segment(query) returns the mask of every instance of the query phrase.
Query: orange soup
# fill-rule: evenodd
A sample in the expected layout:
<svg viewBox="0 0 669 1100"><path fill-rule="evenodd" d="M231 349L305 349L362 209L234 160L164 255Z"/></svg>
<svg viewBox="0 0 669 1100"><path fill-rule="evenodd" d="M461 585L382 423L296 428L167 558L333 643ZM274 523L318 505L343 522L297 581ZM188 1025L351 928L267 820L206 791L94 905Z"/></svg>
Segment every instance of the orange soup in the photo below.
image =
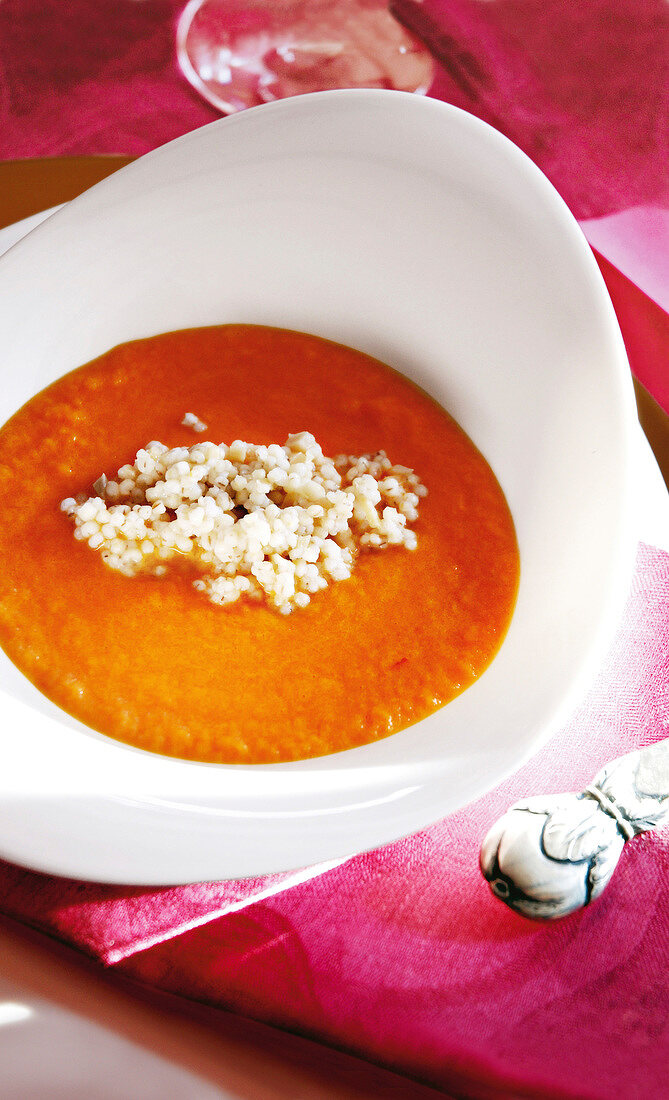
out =
<svg viewBox="0 0 669 1100"><path fill-rule="evenodd" d="M382 738L423 718L464 690L485 670L499 648L512 614L519 576L518 550L511 515L495 475L473 443L442 408L398 372L356 351L306 334L257 326L231 325L175 332L125 344L65 376L31 399L0 431L0 643L14 663L50 699L95 730L145 750L200 761L251 764L294 760L337 752ZM386 452L392 462L413 469L427 489L414 526L418 546L360 550L350 578L333 582L287 616L264 603L242 600L218 607L195 588L188 563L169 567L163 576L124 574L107 566L99 553L73 538L73 524L59 504L82 491L88 496L103 471L110 478L152 439L173 447L192 447L198 437L181 422L189 409L208 425L203 440L283 444L290 432L312 432L326 455Z"/></svg>

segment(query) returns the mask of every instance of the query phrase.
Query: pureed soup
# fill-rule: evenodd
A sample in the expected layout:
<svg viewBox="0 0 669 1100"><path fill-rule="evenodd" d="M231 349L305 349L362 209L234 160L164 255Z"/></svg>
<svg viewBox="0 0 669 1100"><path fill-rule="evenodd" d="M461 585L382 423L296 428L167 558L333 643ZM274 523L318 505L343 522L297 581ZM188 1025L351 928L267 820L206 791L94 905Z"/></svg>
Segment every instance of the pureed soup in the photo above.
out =
<svg viewBox="0 0 669 1100"><path fill-rule="evenodd" d="M520 563L512 518L496 477L471 441L443 409L399 373L358 351L301 333L246 324L179 331L124 344L60 379L27 402L0 431L0 641L8 656L43 693L72 715L104 734L149 751L200 761L249 764L287 761L329 754L376 740L419 721L468 687L491 662L507 630L517 591ZM335 483L327 456L339 456L340 502L351 512L355 490L359 531L390 530L391 536L352 543L349 534L334 535L351 567L307 587L307 598L287 598L251 575L232 596L224 575L220 599L205 561L190 554L188 538L160 559L145 538L128 566L107 522L105 538L88 518L114 478L114 501L128 501L130 467L157 460L137 454L150 441L205 452L209 443L283 444L295 432L293 447L315 455L311 436L322 449L326 495ZM404 521L365 479L370 468L382 483L396 463ZM230 506L230 532L252 511L246 482ZM163 481L164 520L179 517L173 484ZM75 500L92 500L75 530ZM275 481L258 489L280 499ZM372 465L380 450L389 457L383 466ZM354 456L368 456L359 467L347 468ZM281 548L275 555L275 575L281 572Z"/></svg>

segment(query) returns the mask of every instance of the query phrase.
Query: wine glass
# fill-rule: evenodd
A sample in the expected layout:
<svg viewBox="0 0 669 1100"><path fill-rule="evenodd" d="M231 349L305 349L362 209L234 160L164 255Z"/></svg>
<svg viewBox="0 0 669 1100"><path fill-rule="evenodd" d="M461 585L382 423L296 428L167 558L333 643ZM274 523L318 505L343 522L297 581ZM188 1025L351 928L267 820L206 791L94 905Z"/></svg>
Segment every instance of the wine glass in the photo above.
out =
<svg viewBox="0 0 669 1100"><path fill-rule="evenodd" d="M391 15L386 0L190 0L182 12L177 29L177 56L182 72L199 93L225 115L260 103L319 90L356 87L389 88L425 94L433 77L433 59L422 44Z"/></svg>

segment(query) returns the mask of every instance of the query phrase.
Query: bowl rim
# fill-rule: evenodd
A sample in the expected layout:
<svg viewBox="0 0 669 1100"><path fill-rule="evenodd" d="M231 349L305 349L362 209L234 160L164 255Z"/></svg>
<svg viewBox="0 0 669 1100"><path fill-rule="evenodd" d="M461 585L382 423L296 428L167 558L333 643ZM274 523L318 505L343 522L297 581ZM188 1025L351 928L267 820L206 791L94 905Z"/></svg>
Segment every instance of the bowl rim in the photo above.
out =
<svg viewBox="0 0 669 1100"><path fill-rule="evenodd" d="M156 845L169 817L169 833L182 832L191 837L189 858L182 852L174 862L170 882L190 882L221 876L214 868L220 866L225 877L242 877L288 869L352 854L356 815L367 824L373 802L403 810L384 817L384 826L372 828L362 846L368 848L396 840L484 793L518 768L544 744L577 703L609 643L622 610L634 558L632 454L637 426L633 389L624 347L610 302L603 312L611 355L611 382L621 411L621 464L619 518L620 543L610 551L610 599L561 701L527 745L490 763L485 783L461 783L462 798L454 805L434 790L428 798L426 784L406 768L381 789L375 785L372 799L361 797L366 785L348 783L348 802L338 796L329 807L319 806L252 813L256 832L292 824L282 855L256 862L216 857L216 847L233 835L248 816L243 807L226 810L222 805L154 796L151 776L160 774L173 784L173 773L206 775L207 798L213 797L211 777L223 773L247 773L281 785L283 775L314 775L341 771L344 757L351 759L351 772L368 770L371 745L324 758L277 765L216 765L164 758L94 735L89 742L131 755L138 774L125 792L102 792L109 817L106 833L127 816L128 805L144 832L144 850ZM385 110L393 101L403 110L456 121L459 127L481 136L504 157L514 158L533 186L543 190L547 204L562 212L563 224L571 235L570 245L592 297L601 304L609 299L590 248L562 199L536 165L509 140L477 118L449 104L407 93L359 89L322 92L269 103L209 124L141 157L62 208L29 235L39 242L41 233L46 246L50 230L62 231L82 213L104 207L119 186L119 177L130 183L175 156L181 156L222 131L228 134L262 116L288 119L321 108L347 111L369 103ZM150 884L165 883L164 860L153 872L146 855L126 862L97 863L95 852L79 853L55 845L46 850L9 828L0 842L0 855L39 870L100 881ZM328 820L328 844L295 842L306 825ZM3 708L13 723L27 724L26 706L2 692ZM43 820L57 820L63 836L72 823L72 815L44 800L49 809ZM26 759L16 752L10 764L26 790ZM13 817L4 798L0 807L0 827ZM6 262L23 247L21 241L0 260L0 277ZM84 799L79 812L90 821L93 807ZM192 849L200 844L206 855L194 859ZM346 829L340 827L344 816L350 820ZM455 754L449 774L460 760Z"/></svg>

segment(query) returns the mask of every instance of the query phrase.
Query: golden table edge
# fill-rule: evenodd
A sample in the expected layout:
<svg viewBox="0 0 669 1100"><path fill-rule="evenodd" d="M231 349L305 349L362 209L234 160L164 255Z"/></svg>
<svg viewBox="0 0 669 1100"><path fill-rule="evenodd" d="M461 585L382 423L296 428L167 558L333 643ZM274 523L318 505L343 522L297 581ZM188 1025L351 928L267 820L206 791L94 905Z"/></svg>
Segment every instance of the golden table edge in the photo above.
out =
<svg viewBox="0 0 669 1100"><path fill-rule="evenodd" d="M31 215L74 198L83 191L133 161L135 157L108 155L101 156L59 157L0 162L0 229ZM667 485L669 487L669 417L641 384L635 378L634 383L640 423L650 443Z"/></svg>

